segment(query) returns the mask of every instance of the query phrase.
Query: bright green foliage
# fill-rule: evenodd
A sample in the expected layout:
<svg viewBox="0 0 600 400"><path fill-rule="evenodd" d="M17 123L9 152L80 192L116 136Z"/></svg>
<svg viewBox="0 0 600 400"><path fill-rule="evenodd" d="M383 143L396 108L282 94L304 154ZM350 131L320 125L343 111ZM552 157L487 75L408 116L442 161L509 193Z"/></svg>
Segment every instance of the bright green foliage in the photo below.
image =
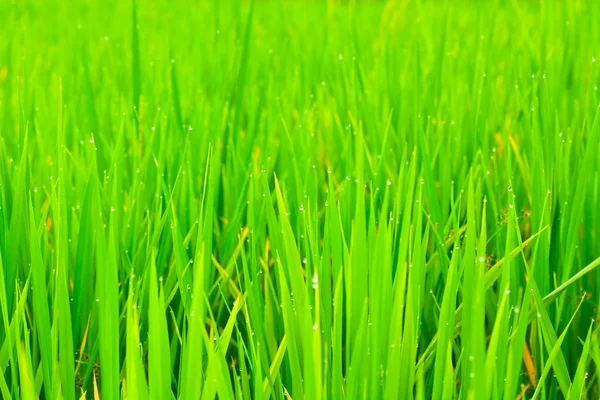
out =
<svg viewBox="0 0 600 400"><path fill-rule="evenodd" d="M600 2L591 0L555 1L296 1L288 0L222 1L140 0L76 1L6 0L0 3L0 399L315 399L599 399L600 333L597 328L600 281L600 94Z"/></svg>

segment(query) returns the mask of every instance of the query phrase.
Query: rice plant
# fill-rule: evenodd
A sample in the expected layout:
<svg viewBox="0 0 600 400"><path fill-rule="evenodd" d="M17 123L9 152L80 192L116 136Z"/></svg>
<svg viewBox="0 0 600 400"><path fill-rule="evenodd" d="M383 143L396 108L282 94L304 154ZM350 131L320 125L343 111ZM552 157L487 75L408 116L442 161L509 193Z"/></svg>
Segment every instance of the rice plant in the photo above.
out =
<svg viewBox="0 0 600 400"><path fill-rule="evenodd" d="M599 399L600 274L600 100L600 2L591 0L557 1L329 0L107 1L6 0L0 4L0 393L1 399L351 399Z"/></svg>

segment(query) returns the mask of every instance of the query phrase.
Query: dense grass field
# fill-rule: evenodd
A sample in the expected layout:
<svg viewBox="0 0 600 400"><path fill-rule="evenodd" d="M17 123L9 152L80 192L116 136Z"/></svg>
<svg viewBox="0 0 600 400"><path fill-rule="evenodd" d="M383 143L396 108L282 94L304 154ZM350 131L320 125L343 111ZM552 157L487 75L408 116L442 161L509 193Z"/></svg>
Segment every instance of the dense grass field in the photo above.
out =
<svg viewBox="0 0 600 400"><path fill-rule="evenodd" d="M600 2L592 0L494 1L326 1L6 0L0 3L0 391L1 399L280 399L598 399L600 395L600 271L600 24Z"/></svg>

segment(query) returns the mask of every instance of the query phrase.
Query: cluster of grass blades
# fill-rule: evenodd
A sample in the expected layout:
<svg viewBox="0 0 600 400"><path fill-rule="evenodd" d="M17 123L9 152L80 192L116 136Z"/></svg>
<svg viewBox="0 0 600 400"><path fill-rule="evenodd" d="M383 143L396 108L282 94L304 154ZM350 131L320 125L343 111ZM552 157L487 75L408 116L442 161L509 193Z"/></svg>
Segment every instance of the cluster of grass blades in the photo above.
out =
<svg viewBox="0 0 600 400"><path fill-rule="evenodd" d="M600 72L600 3L596 1L315 1L59 1L7 0L0 5L0 397L4 399L413 399L576 399L600 397L599 267L600 263Z"/></svg>

